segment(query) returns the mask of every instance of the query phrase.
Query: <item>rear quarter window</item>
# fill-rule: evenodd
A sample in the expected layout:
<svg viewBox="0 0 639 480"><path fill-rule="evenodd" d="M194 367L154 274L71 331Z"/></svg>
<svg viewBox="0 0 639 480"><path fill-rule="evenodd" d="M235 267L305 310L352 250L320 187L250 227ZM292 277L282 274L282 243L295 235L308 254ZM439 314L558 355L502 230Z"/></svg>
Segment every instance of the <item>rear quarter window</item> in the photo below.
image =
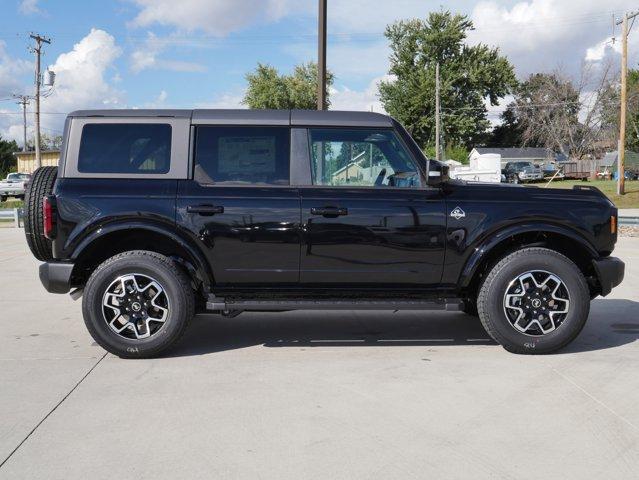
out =
<svg viewBox="0 0 639 480"><path fill-rule="evenodd" d="M170 171L172 126L168 124L144 124L140 123L122 124L96 124L85 124L82 133L78 158L78 171L84 173L125 174L162 174Z"/></svg>

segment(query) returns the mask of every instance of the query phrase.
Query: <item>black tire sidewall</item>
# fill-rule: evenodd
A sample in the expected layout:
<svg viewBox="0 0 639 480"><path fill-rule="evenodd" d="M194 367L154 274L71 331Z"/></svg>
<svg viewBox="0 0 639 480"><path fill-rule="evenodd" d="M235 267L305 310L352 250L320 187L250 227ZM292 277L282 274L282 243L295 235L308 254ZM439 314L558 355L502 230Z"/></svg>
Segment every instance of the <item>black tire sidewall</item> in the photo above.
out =
<svg viewBox="0 0 639 480"><path fill-rule="evenodd" d="M56 182L58 169L52 166L45 166L37 169L33 174L25 191L24 200L25 217L24 228L27 243L31 251L36 258L41 261L49 261L53 260L52 243L44 234L42 203L44 197L52 193Z"/></svg>
<svg viewBox="0 0 639 480"><path fill-rule="evenodd" d="M496 274L482 286L488 290L483 293L485 299L482 314L488 316L495 340L502 344L506 350L529 353L548 353L561 348L572 341L582 329L588 317L590 305L590 297L588 287L582 274L575 264L561 255L536 251L514 257L503 265ZM557 275L564 283L569 293L570 305L568 314L560 326L554 331L542 336L532 336L519 332L511 325L504 312L503 303L504 295L510 283L519 276L529 271L542 270Z"/></svg>
<svg viewBox="0 0 639 480"><path fill-rule="evenodd" d="M168 267L165 263L153 257L142 255L128 255L113 261L108 261L106 266L98 268L90 278L85 287L82 306L85 323L90 333L96 342L109 352L124 358L142 358L154 356L169 347L180 338L186 325L193 314L193 301L186 296L193 295L190 287L181 276L175 274L176 270ZM107 288L118 276L135 273L146 275L158 281L166 293L170 306L168 318L157 333L146 339L128 339L119 335L108 326L102 312L102 299Z"/></svg>

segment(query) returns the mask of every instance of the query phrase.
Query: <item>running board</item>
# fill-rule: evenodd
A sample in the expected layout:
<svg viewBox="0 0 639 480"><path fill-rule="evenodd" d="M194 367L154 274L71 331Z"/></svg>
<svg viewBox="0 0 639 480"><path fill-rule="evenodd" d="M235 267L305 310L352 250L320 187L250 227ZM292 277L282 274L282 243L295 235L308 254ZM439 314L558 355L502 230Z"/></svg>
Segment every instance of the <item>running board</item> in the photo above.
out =
<svg viewBox="0 0 639 480"><path fill-rule="evenodd" d="M210 294L207 303L207 310L224 312L237 311L274 311L297 310L410 310L461 311L463 307L463 300L457 298L432 300L405 300L391 299L357 300L320 299L316 300L248 300L226 299Z"/></svg>

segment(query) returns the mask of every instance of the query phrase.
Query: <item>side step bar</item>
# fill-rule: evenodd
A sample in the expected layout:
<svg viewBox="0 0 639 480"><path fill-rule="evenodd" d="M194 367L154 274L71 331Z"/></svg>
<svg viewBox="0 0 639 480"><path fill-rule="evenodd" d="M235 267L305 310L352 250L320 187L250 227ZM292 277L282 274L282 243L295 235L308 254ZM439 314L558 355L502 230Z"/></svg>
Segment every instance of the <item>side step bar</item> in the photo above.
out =
<svg viewBox="0 0 639 480"><path fill-rule="evenodd" d="M210 294L207 303L207 310L220 312L243 311L274 311L297 310L412 310L461 311L463 307L463 300L455 298L450 299L422 300L377 299L365 300L322 299L314 300L227 300Z"/></svg>

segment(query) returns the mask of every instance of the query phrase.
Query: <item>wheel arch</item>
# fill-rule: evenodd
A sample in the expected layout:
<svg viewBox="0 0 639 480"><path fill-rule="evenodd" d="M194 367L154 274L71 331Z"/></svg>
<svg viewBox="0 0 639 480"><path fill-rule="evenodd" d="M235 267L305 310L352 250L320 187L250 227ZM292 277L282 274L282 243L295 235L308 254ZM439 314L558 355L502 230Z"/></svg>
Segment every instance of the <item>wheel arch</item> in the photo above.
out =
<svg viewBox="0 0 639 480"><path fill-rule="evenodd" d="M83 285L96 267L108 258L123 252L133 250L149 250L176 259L181 266L185 269L197 288L201 288L204 293L208 293L213 279L212 272L204 254L197 245L185 238L177 232L165 226L141 222L129 222L121 224L110 224L94 231L82 240L74 250L71 259L75 265L72 274L72 284L77 285Z"/></svg>
<svg viewBox="0 0 639 480"><path fill-rule="evenodd" d="M459 288L471 293L476 292L482 280L493 265L501 258L518 249L534 246L546 247L562 254L575 263L585 276L591 289L591 295L598 294L597 277L593 267L592 260L599 257L598 252L587 240L577 233L565 227L557 225L542 223L510 226L494 233L486 238L475 247L472 254L466 262L459 279Z"/></svg>

